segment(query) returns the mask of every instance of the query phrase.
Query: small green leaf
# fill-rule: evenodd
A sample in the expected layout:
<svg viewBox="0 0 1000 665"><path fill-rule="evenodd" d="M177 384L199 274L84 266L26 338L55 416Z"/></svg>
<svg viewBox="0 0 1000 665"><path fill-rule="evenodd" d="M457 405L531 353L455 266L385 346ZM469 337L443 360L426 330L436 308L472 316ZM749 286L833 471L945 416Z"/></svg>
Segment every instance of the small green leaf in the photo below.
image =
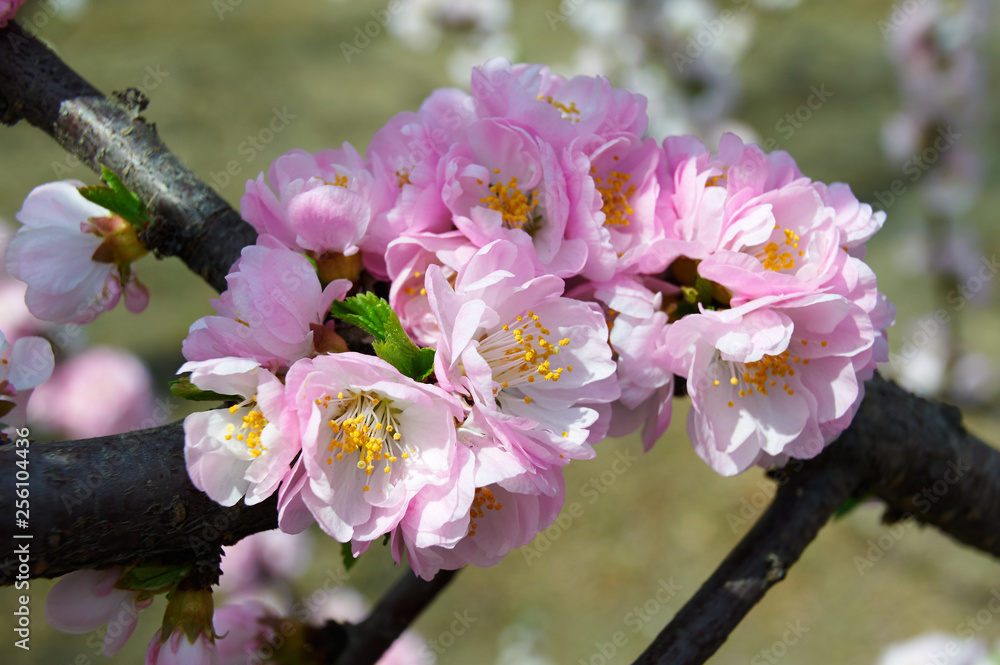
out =
<svg viewBox="0 0 1000 665"><path fill-rule="evenodd" d="M170 391L174 396L192 401L241 401L242 397L233 395L226 395L199 389L190 381L190 377L186 376L170 382Z"/></svg>
<svg viewBox="0 0 1000 665"><path fill-rule="evenodd" d="M417 347L403 329L398 317L387 301L371 293L365 293L335 302L331 305L331 314L336 317L363 329L375 338L373 345L376 355L394 366L403 374L417 381L423 381L433 373L434 349Z"/></svg>
<svg viewBox="0 0 1000 665"><path fill-rule="evenodd" d="M331 306L331 314L336 317L361 328L370 334L378 341L386 341L386 328L390 318L395 317L387 301L372 293L364 293L348 298L343 301L334 301Z"/></svg>
<svg viewBox="0 0 1000 665"><path fill-rule="evenodd" d="M190 566L139 566L129 570L115 583L115 588L156 593L168 591L174 587L179 582L190 574Z"/></svg>
<svg viewBox="0 0 1000 665"><path fill-rule="evenodd" d="M350 571L353 566L357 563L358 559L353 556L351 542L341 543L341 555L345 571Z"/></svg>
<svg viewBox="0 0 1000 665"><path fill-rule="evenodd" d="M102 165L102 177L108 186L91 186L79 188L81 195L88 200L118 215L138 228L143 228L149 221L148 213L146 207L137 195L128 190L125 186L111 170Z"/></svg>
<svg viewBox="0 0 1000 665"><path fill-rule="evenodd" d="M14 402L5 400L0 400L0 417L7 415L15 406Z"/></svg>

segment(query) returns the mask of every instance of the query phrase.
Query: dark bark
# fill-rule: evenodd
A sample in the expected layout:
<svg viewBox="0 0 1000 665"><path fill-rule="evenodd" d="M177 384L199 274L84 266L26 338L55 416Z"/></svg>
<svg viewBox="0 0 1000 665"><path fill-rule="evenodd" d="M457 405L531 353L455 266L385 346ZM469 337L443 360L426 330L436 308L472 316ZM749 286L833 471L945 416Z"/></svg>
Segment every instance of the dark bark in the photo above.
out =
<svg viewBox="0 0 1000 665"><path fill-rule="evenodd" d="M189 564L206 569L200 574L214 580L222 545L229 545L248 535L277 527L276 497L255 506L222 507L192 485L184 464L182 423L82 441L30 444L26 458L30 481L30 514L27 528L17 528L14 519L14 494L17 454L14 444L0 447L0 504L10 517L0 523L0 537L7 542L29 543L29 577L57 577L79 569L99 569L136 564ZM8 551L0 568L0 585L12 585L19 573L18 554ZM14 540L14 534L31 534L31 539Z"/></svg>
<svg viewBox="0 0 1000 665"><path fill-rule="evenodd" d="M906 392L895 384L877 377L866 384L868 393L858 415L848 430L855 433L855 438L838 440L833 448L840 448L858 474L873 474L871 493L886 501L886 521L912 516L919 522L935 526L960 542L1000 558L1000 452L967 432L963 426L961 411L955 407L919 398Z"/></svg>
<svg viewBox="0 0 1000 665"><path fill-rule="evenodd" d="M853 424L824 454L786 473L772 506L637 662L644 663L702 663L714 653L743 617L786 572L845 498L869 492L887 502L886 520L911 517L940 529L963 543L1000 556L1000 454L962 429L958 410L922 400L877 377L867 384L868 394ZM32 445L28 454L31 479L31 514L27 530L10 523L0 527L0 539L31 533L27 577L55 577L77 569L136 564L190 563L202 567L202 577L213 577L220 547L276 525L274 498L256 507L221 508L191 485L184 466L182 426L177 425L84 441ZM219 290L225 289L225 274L243 246L254 242L255 231L163 146L152 126L139 116L146 103L135 91L105 98L37 40L13 23L0 32L0 121L10 124L22 119L42 129L94 170L105 164L149 205L153 221L142 237L159 255L175 255ZM371 663L449 582L454 573L442 573L428 584L408 574L360 625L329 629L331 643L348 642L337 663ZM0 446L0 513L13 515L17 448ZM11 585L20 574L12 557L0 569L0 584Z"/></svg>
<svg viewBox="0 0 1000 665"><path fill-rule="evenodd" d="M968 433L961 425L961 413L955 408L916 397L878 376L866 383L867 395L850 427L818 457L803 463L793 461L787 468L774 474L781 485L770 507L713 574L635 662L639 665L685 665L705 662L720 647L746 614L785 573L845 499L871 493L887 502L886 521L910 518L935 526L958 541L1000 557L1000 453Z"/></svg>
<svg viewBox="0 0 1000 665"><path fill-rule="evenodd" d="M152 221L140 237L147 246L159 256L178 256L194 271L220 292L226 288L225 276L244 246L255 243L256 233L216 192L189 170L160 140L154 126L139 115L146 103L139 91L127 91L108 98L73 71L60 58L13 21L0 31L0 122L10 125L22 119L51 135L62 147L98 173L102 164L110 169L148 205Z"/></svg>

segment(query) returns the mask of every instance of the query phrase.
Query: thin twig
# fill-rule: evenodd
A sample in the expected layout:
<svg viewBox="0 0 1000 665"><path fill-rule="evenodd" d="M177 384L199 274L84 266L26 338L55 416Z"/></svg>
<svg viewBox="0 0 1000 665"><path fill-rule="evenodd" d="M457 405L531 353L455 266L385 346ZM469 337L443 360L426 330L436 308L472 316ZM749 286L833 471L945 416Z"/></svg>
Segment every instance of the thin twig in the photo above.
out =
<svg viewBox="0 0 1000 665"><path fill-rule="evenodd" d="M334 660L329 661L334 665L374 665L383 654L402 633L454 578L458 571L441 570L431 581L422 580L409 571L384 595L366 619L359 624L343 626L347 633L346 649Z"/></svg>

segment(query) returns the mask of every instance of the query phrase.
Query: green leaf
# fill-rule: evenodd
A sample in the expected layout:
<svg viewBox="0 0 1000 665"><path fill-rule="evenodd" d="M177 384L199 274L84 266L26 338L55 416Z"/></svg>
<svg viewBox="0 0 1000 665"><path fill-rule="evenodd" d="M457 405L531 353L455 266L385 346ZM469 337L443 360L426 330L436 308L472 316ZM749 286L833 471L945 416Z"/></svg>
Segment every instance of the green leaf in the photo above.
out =
<svg viewBox="0 0 1000 665"><path fill-rule="evenodd" d="M168 591L174 587L183 579L190 574L190 566L139 566L129 570L115 583L115 588L156 593Z"/></svg>
<svg viewBox="0 0 1000 665"><path fill-rule="evenodd" d="M394 366L403 374L417 381L423 381L433 373L434 349L417 347L405 332L397 316L387 301L371 293L365 293L335 302L331 305L331 314L336 317L363 329L375 338L373 345L376 355Z"/></svg>
<svg viewBox="0 0 1000 665"><path fill-rule="evenodd" d="M377 341L384 342L386 338L386 327L390 318L395 316L388 302L372 293L364 293L348 298L343 301L334 301L331 306L331 314L336 317L363 329L374 337Z"/></svg>
<svg viewBox="0 0 1000 665"><path fill-rule="evenodd" d="M350 571L353 566L357 563L358 559L353 556L351 542L341 543L341 555L345 571Z"/></svg>
<svg viewBox="0 0 1000 665"><path fill-rule="evenodd" d="M149 221L148 213L146 207L137 195L128 190L125 186L111 170L102 165L102 177L108 186L91 186L79 188L81 195L88 200L118 215L138 228L143 228Z"/></svg>
<svg viewBox="0 0 1000 665"><path fill-rule="evenodd" d="M0 417L7 415L15 406L14 402L0 399Z"/></svg>
<svg viewBox="0 0 1000 665"><path fill-rule="evenodd" d="M174 396L192 401L242 401L241 396L220 394L212 391L202 390L198 388L190 381L190 377L186 376L169 383L171 392Z"/></svg>

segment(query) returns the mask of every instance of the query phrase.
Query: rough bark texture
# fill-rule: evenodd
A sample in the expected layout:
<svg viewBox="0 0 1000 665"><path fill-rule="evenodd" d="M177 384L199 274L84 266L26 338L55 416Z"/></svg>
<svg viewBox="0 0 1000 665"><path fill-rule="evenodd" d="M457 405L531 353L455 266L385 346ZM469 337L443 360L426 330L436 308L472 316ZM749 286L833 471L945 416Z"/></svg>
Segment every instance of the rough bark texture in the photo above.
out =
<svg viewBox="0 0 1000 665"><path fill-rule="evenodd" d="M868 393L858 415L848 430L856 433L856 439L837 442L851 458L851 464L860 472L873 474L872 494L884 500L888 506L886 517L888 521L910 516L923 523L934 526L963 543L1000 558L1000 452L968 433L962 425L962 413L955 407L915 397L893 383L877 378L867 384Z"/></svg>
<svg viewBox="0 0 1000 665"><path fill-rule="evenodd" d="M29 577L57 577L79 569L103 569L118 565L144 564L192 564L206 568L204 574L213 579L222 545L233 544L246 535L277 527L276 497L250 508L241 503L229 509L218 505L191 484L184 464L182 423L95 439L57 443L33 443L29 448L27 469L30 474L30 513L27 529L18 528L13 518L17 449L12 445L0 447L0 504L11 518L0 522L0 537L7 542L29 543ZM20 573L17 555L8 551L0 569L0 585L11 585ZM14 534L33 536L30 540L14 540Z"/></svg>
<svg viewBox="0 0 1000 665"><path fill-rule="evenodd" d="M219 291L225 290L225 275L243 247L255 243L256 233L231 207L163 145L153 125L139 115L147 103L137 91L129 91L107 98L72 70L41 42L26 33L13 21L0 31L0 122L10 125L22 119L53 137L64 148L98 173L102 164L110 169L147 204L153 221L141 235L145 244L160 256L178 256L194 271Z"/></svg>

